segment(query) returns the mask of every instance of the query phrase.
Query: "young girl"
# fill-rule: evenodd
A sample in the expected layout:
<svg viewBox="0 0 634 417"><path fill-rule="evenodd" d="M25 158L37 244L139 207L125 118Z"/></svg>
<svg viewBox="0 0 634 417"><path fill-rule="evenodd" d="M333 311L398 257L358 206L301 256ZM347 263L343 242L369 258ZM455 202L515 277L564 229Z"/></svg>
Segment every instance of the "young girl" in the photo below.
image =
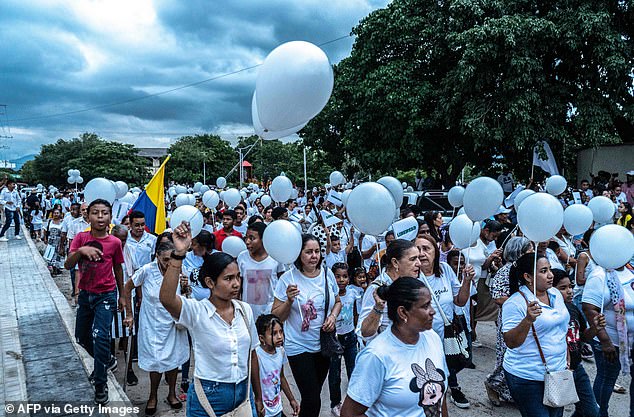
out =
<svg viewBox="0 0 634 417"><path fill-rule="evenodd" d="M361 266L354 269L353 274L353 281L351 289L357 293L356 300L356 309L357 315L361 310L363 296L369 284L364 267ZM355 316L355 327L357 324L357 319Z"/></svg>
<svg viewBox="0 0 634 417"><path fill-rule="evenodd" d="M599 416L599 410L590 380L583 366L581 353L582 339L587 342L591 342L593 337L596 336L597 330L604 328L606 324L604 315L596 315L595 326L588 328L584 317L579 309L573 303L573 286L567 273L560 269L553 269L553 287L557 288L561 293L563 297L570 316L570 320L566 340L568 345L569 359L570 362L569 367L573 372L576 390L580 401L574 405L576 409L574 415L593 416Z"/></svg>
<svg viewBox="0 0 634 417"><path fill-rule="evenodd" d="M31 217L30 221L33 228L34 233L37 242L41 241L41 234L44 214L39 205L36 201L34 208L30 213L30 217Z"/></svg>
<svg viewBox="0 0 634 417"><path fill-rule="evenodd" d="M283 326L278 317L272 314L266 314L258 317L256 321L256 327L258 334L260 345L255 349L257 358L252 365L259 373L259 383L252 384L257 398L261 398L262 402L256 401L256 409L259 415L267 417L283 417L281 391L285 394L293 410L293 415L298 416L300 409L300 405L295 399L284 374L283 365L285 361Z"/></svg>
<svg viewBox="0 0 634 417"><path fill-rule="evenodd" d="M358 316L358 312L356 305L358 294L354 286L349 285L348 268L345 263L335 263L332 268L339 290L339 294L342 305L342 309L336 320L336 333L339 341L344 349L343 356L345 360L346 372L349 379L354 369L355 361L357 354L357 337L355 331L356 323ZM328 375L331 409L333 415L339 416L341 407L341 356L331 357L330 367Z"/></svg>

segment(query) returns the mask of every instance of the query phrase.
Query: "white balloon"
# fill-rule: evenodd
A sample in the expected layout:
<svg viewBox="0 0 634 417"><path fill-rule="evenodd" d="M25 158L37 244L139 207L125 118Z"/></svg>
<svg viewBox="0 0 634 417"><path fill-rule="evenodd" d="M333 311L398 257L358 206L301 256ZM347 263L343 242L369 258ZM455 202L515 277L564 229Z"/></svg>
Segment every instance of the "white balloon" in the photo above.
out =
<svg viewBox="0 0 634 417"><path fill-rule="evenodd" d="M310 43L302 41L293 41L281 45L273 50L267 57L259 69L256 84L256 102L259 119L265 130L277 132L289 129L307 122L318 114L328 102L334 85L334 79L332 67L325 53L318 47Z"/></svg>
<svg viewBox="0 0 634 417"><path fill-rule="evenodd" d="M552 175L546 179L545 189L550 195L558 196L563 193L566 189L567 185L567 181L563 176L557 175Z"/></svg>
<svg viewBox="0 0 634 417"><path fill-rule="evenodd" d="M97 199L103 199L107 201L112 204L116 198L116 188L110 180L103 178L95 178L88 182L84 190L84 198L86 203L89 203Z"/></svg>
<svg viewBox="0 0 634 417"><path fill-rule="evenodd" d="M203 184L200 182L196 182L193 187L193 190L196 192L200 192L200 190Z"/></svg>
<svg viewBox="0 0 634 417"><path fill-rule="evenodd" d="M116 180L115 185L117 191L116 198L119 199L125 196L128 191L128 186L125 182L121 181L117 181Z"/></svg>
<svg viewBox="0 0 634 417"><path fill-rule="evenodd" d="M504 194L501 186L495 179L488 177L479 177L474 180L467 186L463 197L463 201L465 212L469 218L475 221L481 221L493 215L498 210L504 199Z"/></svg>
<svg viewBox="0 0 634 417"><path fill-rule="evenodd" d="M76 181L75 177L71 177L73 176L67 178L67 182L70 184L75 184L75 179Z"/></svg>
<svg viewBox="0 0 634 417"><path fill-rule="evenodd" d="M270 196L268 195L263 195L260 201L261 203L265 208L270 206L272 204L272 200Z"/></svg>
<svg viewBox="0 0 634 417"><path fill-rule="evenodd" d="M388 189L393 198L394 203L395 203L397 208L400 208L403 202L403 191L402 184L395 178L390 176L386 176L379 179L377 183L382 185Z"/></svg>
<svg viewBox="0 0 634 417"><path fill-rule="evenodd" d="M276 220L271 223L265 228L262 239L265 250L275 260L282 264L291 264L297 259L301 251L302 239L300 231L287 220Z"/></svg>
<svg viewBox="0 0 634 417"><path fill-rule="evenodd" d="M73 170L72 171L71 176L78 177L80 176L80 170L75 169Z"/></svg>
<svg viewBox="0 0 634 417"><path fill-rule="evenodd" d="M216 186L219 188L225 188L227 184L227 182L226 178L222 177L218 177L216 181Z"/></svg>
<svg viewBox="0 0 634 417"><path fill-rule="evenodd" d="M407 182L402 182L401 185L403 189L406 189L408 187Z"/></svg>
<svg viewBox="0 0 634 417"><path fill-rule="evenodd" d="M168 188L168 193L169 197L174 198L177 194L175 187L174 188L173 186Z"/></svg>
<svg viewBox="0 0 634 417"><path fill-rule="evenodd" d="M408 186L406 190L408 192L413 192L414 190L412 186Z"/></svg>
<svg viewBox="0 0 634 417"><path fill-rule="evenodd" d="M231 189L226 190L223 195L224 201L229 207L235 207L241 202L242 198L239 191L238 190L234 188L229 188Z"/></svg>
<svg viewBox="0 0 634 417"><path fill-rule="evenodd" d="M74 176L73 173L74 170L72 169L70 169L67 171L68 177L72 177Z"/></svg>
<svg viewBox="0 0 634 417"><path fill-rule="evenodd" d="M564 209L564 217L563 224L567 232L574 236L581 234L588 230L591 226L593 221L593 213L588 207L582 204L573 204Z"/></svg>
<svg viewBox="0 0 634 417"><path fill-rule="evenodd" d="M289 200L291 195L292 189L293 188L292 183L288 177L280 175L273 180L269 188L269 192L272 199L277 202L283 202Z"/></svg>
<svg viewBox="0 0 634 417"><path fill-rule="evenodd" d="M609 198L602 196L596 196L589 201L588 206L591 210L593 214L594 221L598 223L608 223L612 221L616 209L614 204Z"/></svg>
<svg viewBox="0 0 634 417"><path fill-rule="evenodd" d="M557 199L548 193L535 193L524 200L519 208L517 217L519 226L525 236L534 242L543 242L548 240L554 236L560 230L563 223L563 207Z"/></svg>
<svg viewBox="0 0 634 417"><path fill-rule="evenodd" d="M199 193L200 192L201 195L205 195L203 194L210 190L210 187L208 185L204 184L200 187Z"/></svg>
<svg viewBox="0 0 634 417"><path fill-rule="evenodd" d="M592 235L590 239L590 252L594 261L599 265L607 269L614 269L619 268L627 264L634 255L634 235L624 227L616 224L611 224L598 228Z"/></svg>
<svg viewBox="0 0 634 417"><path fill-rule="evenodd" d="M516 212L520 206L520 205L525 199L531 195L535 194L535 191L534 191L530 189L525 189L521 191L520 191L515 198L513 204L515 208Z"/></svg>
<svg viewBox="0 0 634 417"><path fill-rule="evenodd" d="M252 193L249 197L249 201L252 203L258 198L258 194L256 193Z"/></svg>
<svg viewBox="0 0 634 417"><path fill-rule="evenodd" d="M140 194L140 192L138 191L133 191L132 193L135 199L139 199L138 198Z"/></svg>
<svg viewBox="0 0 634 417"><path fill-rule="evenodd" d="M455 208L459 207L463 205L463 197L465 192L465 188L461 186L454 186L449 190L448 195L448 200L451 206Z"/></svg>
<svg viewBox="0 0 634 417"><path fill-rule="evenodd" d="M135 201L136 200L134 196L131 192L127 192L125 196L120 199L121 202L123 203L127 203L131 205L133 205L133 204Z"/></svg>
<svg viewBox="0 0 634 417"><path fill-rule="evenodd" d="M176 185L175 188L176 194L180 194L187 193L187 189L186 187L181 185Z"/></svg>
<svg viewBox="0 0 634 417"><path fill-rule="evenodd" d="M178 194L176 197L175 202L177 207L179 207L187 205L191 205L190 203L189 194Z"/></svg>
<svg viewBox="0 0 634 417"><path fill-rule="evenodd" d="M226 253L236 258L242 252L247 249L245 242L240 238L236 236L229 236L224 239L222 243L222 252Z"/></svg>
<svg viewBox="0 0 634 417"><path fill-rule="evenodd" d="M344 183L345 182L345 178L343 174L338 171L334 171L330 174L329 178L330 184L334 187L335 187Z"/></svg>
<svg viewBox="0 0 634 417"><path fill-rule="evenodd" d="M171 216L170 221L170 226L173 230L180 225L184 220L190 223L192 237L196 237L202 229L203 225L203 216L201 212L196 208L190 205L186 205L176 208Z"/></svg>
<svg viewBox="0 0 634 417"><path fill-rule="evenodd" d="M204 205L208 208L213 210L216 209L216 208L220 201L219 195L213 190L207 190L203 195L202 200Z"/></svg>
<svg viewBox="0 0 634 417"><path fill-rule="evenodd" d="M299 132L307 123L303 123L301 124L282 131L271 131L265 130L261 123L259 119L257 108L257 102L256 93L254 93L252 100L252 119L255 133L263 139L268 140L283 138Z"/></svg>
<svg viewBox="0 0 634 417"><path fill-rule="evenodd" d="M189 201L189 205L195 206L196 202L196 196L192 194L188 194Z"/></svg>
<svg viewBox="0 0 634 417"><path fill-rule="evenodd" d="M76 183L81 184L85 181L84 180L83 177L79 176L78 175L75 179Z"/></svg>
<svg viewBox="0 0 634 417"><path fill-rule="evenodd" d="M394 213L397 208L391 193L389 189L380 184L372 182L366 182L353 189L347 200L347 213L350 220L357 229L363 233L370 235L376 236L386 231L392 222ZM402 192L400 185L397 180L398 185L398 189Z"/></svg>
<svg viewBox="0 0 634 417"><path fill-rule="evenodd" d="M474 241L476 241L480 234L480 223L471 221L466 214L460 214L449 223L449 233L452 241L457 248L462 249L470 247Z"/></svg>
<svg viewBox="0 0 634 417"><path fill-rule="evenodd" d="M240 191L240 194L243 200L246 200L247 199L247 195L246 191Z"/></svg>
<svg viewBox="0 0 634 417"><path fill-rule="evenodd" d="M296 200L298 197L298 190L295 188L293 188L291 192L291 196L289 197L293 200Z"/></svg>
<svg viewBox="0 0 634 417"><path fill-rule="evenodd" d="M341 197L343 205L347 207L347 203L349 196L352 191L351 189L347 189L342 193L342 197Z"/></svg>

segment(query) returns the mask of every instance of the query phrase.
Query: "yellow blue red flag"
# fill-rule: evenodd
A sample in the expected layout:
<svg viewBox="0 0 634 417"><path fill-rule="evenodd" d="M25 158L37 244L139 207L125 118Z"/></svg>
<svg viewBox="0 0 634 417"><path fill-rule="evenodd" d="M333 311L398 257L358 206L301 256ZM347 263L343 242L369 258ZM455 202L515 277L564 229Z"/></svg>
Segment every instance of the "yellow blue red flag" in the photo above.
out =
<svg viewBox="0 0 634 417"><path fill-rule="evenodd" d="M166 227L165 195L164 190L164 180L165 166L170 158L168 154L157 172L149 182L130 210L136 210L145 213L146 227L148 231L157 235L163 233Z"/></svg>

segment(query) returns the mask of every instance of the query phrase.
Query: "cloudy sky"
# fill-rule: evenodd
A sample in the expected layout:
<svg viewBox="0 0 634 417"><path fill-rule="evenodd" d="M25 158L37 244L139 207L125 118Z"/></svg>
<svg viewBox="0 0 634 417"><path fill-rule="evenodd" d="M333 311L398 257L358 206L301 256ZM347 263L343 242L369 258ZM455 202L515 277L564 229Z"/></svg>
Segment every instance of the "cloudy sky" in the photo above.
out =
<svg viewBox="0 0 634 417"><path fill-rule="evenodd" d="M40 145L61 138L70 139L85 131L94 132L105 138L131 143L143 147L166 146L178 136L208 132L217 133L229 140L252 133L250 104L258 69L248 70L171 92L167 91L257 65L278 45L293 40L304 40L320 44L348 35L355 24L373 10L386 6L388 0L41 0L2 0L0 4L0 44L2 48L0 63L0 104L6 104L6 116L0 111L0 135L12 134L13 139L0 141L0 159L11 159L39 151ZM354 38L348 38L322 46L332 63L336 63L349 54ZM167 93L144 99L148 94Z"/></svg>

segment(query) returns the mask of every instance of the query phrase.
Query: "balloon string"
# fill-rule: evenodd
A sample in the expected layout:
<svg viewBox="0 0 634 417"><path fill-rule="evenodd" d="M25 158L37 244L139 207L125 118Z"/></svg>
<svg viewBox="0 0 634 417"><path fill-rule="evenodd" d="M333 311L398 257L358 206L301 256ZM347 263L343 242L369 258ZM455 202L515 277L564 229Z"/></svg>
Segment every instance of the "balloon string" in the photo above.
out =
<svg viewBox="0 0 634 417"><path fill-rule="evenodd" d="M516 225L509 233L504 240L500 246L500 248L504 248L504 246L506 243L517 229L518 229L519 225Z"/></svg>
<svg viewBox="0 0 634 417"><path fill-rule="evenodd" d="M458 279L462 282L462 280L460 280L460 261L462 257L459 253L458 259L458 263L457 270L456 274Z"/></svg>
<svg viewBox="0 0 634 417"><path fill-rule="evenodd" d="M470 254L471 246L469 246L467 250L467 255L466 264L469 264L470 260Z"/></svg>
<svg viewBox="0 0 634 417"><path fill-rule="evenodd" d="M380 251L378 242L378 238L376 242L377 259L378 269L380 275L381 271L381 268Z"/></svg>
<svg viewBox="0 0 634 417"><path fill-rule="evenodd" d="M533 275L534 293L536 299L537 299L536 282L536 267L537 259L537 255L535 252L534 262ZM537 242L534 242L534 247L537 248Z"/></svg>
<svg viewBox="0 0 634 417"><path fill-rule="evenodd" d="M602 300L601 304L600 313L603 314L604 310L605 294L606 288L607 290L608 271L607 269L604 269L604 284L602 290Z"/></svg>

